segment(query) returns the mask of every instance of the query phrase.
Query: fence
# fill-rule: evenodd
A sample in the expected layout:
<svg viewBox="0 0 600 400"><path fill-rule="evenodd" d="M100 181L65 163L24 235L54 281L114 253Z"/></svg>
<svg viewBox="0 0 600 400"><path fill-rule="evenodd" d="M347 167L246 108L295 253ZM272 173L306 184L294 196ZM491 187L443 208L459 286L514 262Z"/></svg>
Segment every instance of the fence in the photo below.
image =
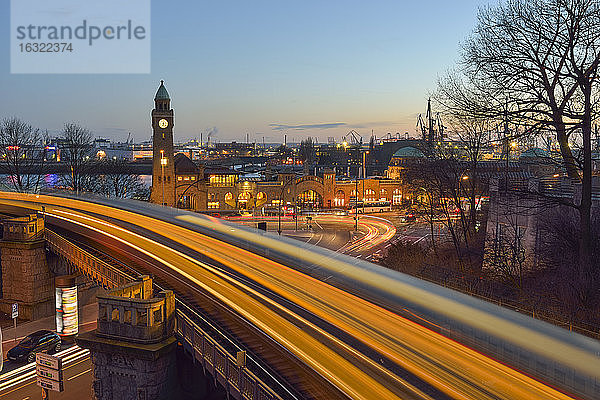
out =
<svg viewBox="0 0 600 400"><path fill-rule="evenodd" d="M469 295L498 305L569 330L600 340L600 326L592 324L579 324L559 318L559 316L567 314L559 302L550 300L541 294L532 294L528 302L515 300L508 297L514 294L515 289L497 282L490 281L482 277L465 274L431 265L425 265L413 275L419 278ZM532 307L531 304L547 304L546 308L542 306L536 308ZM549 310L555 310L554 314Z"/></svg>

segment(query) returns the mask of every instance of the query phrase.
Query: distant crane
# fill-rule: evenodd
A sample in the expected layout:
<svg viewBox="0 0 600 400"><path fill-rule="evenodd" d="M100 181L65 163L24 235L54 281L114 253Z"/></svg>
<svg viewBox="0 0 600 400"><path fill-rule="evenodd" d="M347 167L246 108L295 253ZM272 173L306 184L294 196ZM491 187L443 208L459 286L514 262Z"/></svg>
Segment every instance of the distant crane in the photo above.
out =
<svg viewBox="0 0 600 400"><path fill-rule="evenodd" d="M361 135L357 132L355 130L351 130L343 139L344 142L347 142L347 137L350 136L350 142L348 143L355 145L362 145L363 141L363 139Z"/></svg>
<svg viewBox="0 0 600 400"><path fill-rule="evenodd" d="M419 114L417 121L417 129L420 129L423 139L431 143L437 140L443 140L445 127L442 122L440 115L437 112L434 117L431 107L431 99L428 99L427 113L426 114L425 119L423 119L422 114Z"/></svg>

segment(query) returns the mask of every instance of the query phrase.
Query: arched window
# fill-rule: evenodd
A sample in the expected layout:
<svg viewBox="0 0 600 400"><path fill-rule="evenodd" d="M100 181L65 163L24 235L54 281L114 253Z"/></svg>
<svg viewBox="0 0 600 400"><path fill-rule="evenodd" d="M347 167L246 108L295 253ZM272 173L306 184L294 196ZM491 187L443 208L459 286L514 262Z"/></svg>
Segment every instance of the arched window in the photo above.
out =
<svg viewBox="0 0 600 400"><path fill-rule="evenodd" d="M400 189L395 189L393 192L392 200L392 204L395 205L400 205L402 202L402 193Z"/></svg>
<svg viewBox="0 0 600 400"><path fill-rule="evenodd" d="M371 189L366 189L364 193L364 201L373 201L377 200L376 197L375 191Z"/></svg>
<svg viewBox="0 0 600 400"><path fill-rule="evenodd" d="M343 190L338 190L336 193L334 200L334 206L344 206L345 204L345 194Z"/></svg>
<svg viewBox="0 0 600 400"><path fill-rule="evenodd" d="M233 198L233 194L230 192L229 192L225 194L225 201L231 201Z"/></svg>
<svg viewBox="0 0 600 400"><path fill-rule="evenodd" d="M387 200L388 195L387 190L382 188L380 191L380 200Z"/></svg>

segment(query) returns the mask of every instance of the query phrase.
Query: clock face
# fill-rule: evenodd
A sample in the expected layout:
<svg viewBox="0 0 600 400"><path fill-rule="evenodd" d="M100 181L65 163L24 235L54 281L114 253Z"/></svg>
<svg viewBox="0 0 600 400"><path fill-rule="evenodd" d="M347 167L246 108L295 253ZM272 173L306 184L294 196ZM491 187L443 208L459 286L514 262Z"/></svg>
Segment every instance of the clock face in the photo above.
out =
<svg viewBox="0 0 600 400"><path fill-rule="evenodd" d="M165 119L160 119L158 123L159 127L163 129L167 127L168 125L168 121Z"/></svg>

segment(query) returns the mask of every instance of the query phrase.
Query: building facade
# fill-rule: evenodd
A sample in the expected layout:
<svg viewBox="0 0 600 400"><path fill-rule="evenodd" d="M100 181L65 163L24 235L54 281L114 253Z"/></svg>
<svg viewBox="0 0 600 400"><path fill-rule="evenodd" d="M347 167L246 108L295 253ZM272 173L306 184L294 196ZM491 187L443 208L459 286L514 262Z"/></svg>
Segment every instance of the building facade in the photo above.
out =
<svg viewBox="0 0 600 400"><path fill-rule="evenodd" d="M368 202L385 200L399 206L402 198L401 181L391 179L380 179L338 180L333 169L325 170L322 176L305 175L300 177L294 172L280 172L274 181L241 180L238 172L225 168L207 168L194 162L184 153L174 154L173 136L174 114L170 104L170 98L162 80L155 97L155 106L151 113L153 133L153 166L151 202L199 212L225 212L235 210L263 211L281 206L297 206L303 209L346 208L356 200Z"/></svg>

